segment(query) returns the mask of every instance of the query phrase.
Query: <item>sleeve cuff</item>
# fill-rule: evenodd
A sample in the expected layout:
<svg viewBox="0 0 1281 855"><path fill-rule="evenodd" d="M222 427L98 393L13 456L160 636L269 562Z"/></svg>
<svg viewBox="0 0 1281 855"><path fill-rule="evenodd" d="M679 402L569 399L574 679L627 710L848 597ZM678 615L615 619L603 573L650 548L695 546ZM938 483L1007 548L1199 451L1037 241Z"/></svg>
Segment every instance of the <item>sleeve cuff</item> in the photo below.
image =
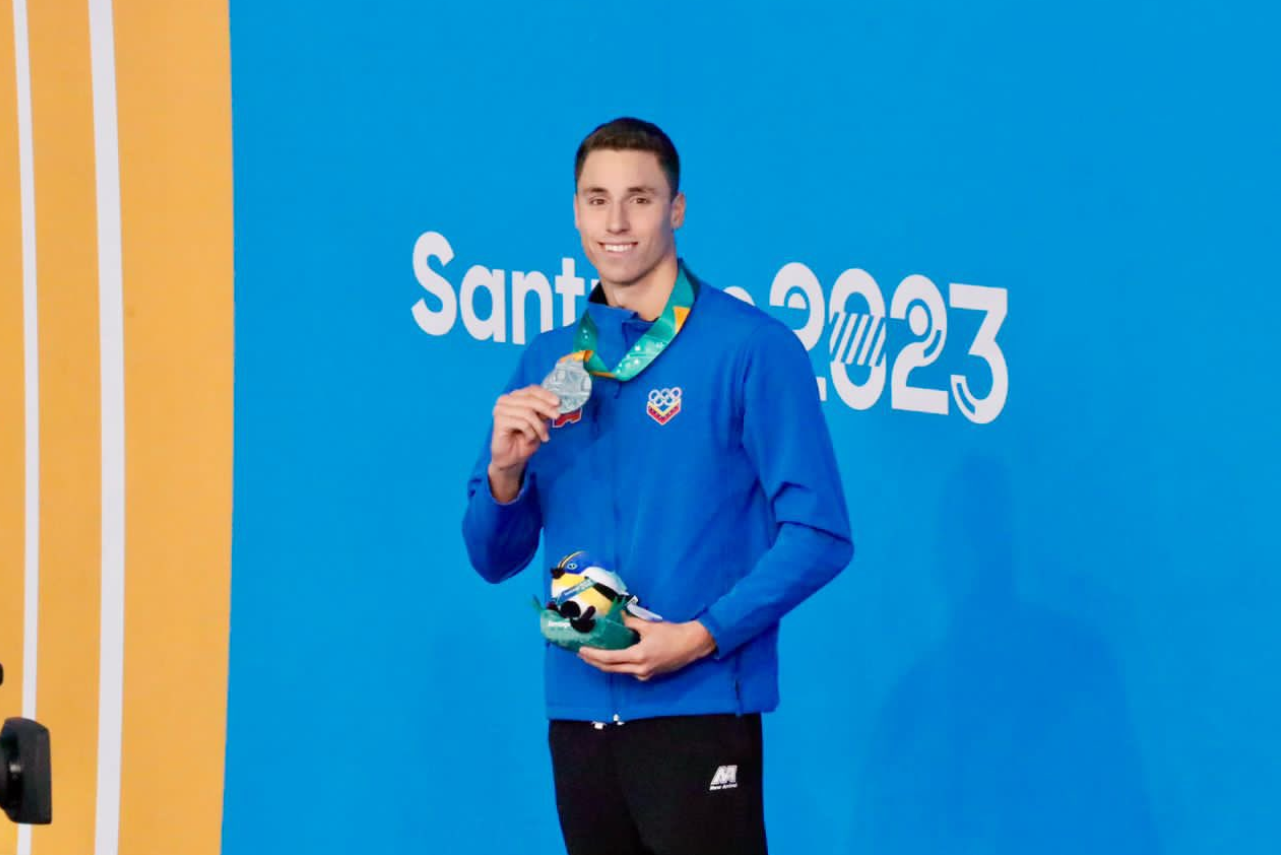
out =
<svg viewBox="0 0 1281 855"><path fill-rule="evenodd" d="M483 478L483 489L477 492L482 493L490 505L496 508L512 508L522 505L529 493L531 479L527 471L521 482L520 488L515 498L507 502L499 501L493 494L487 473Z"/></svg>
<svg viewBox="0 0 1281 855"><path fill-rule="evenodd" d="M708 610L704 610L693 619L702 624L712 637L717 649L711 654L711 658L718 660L723 658L733 651L737 644L732 642L723 626L713 616Z"/></svg>

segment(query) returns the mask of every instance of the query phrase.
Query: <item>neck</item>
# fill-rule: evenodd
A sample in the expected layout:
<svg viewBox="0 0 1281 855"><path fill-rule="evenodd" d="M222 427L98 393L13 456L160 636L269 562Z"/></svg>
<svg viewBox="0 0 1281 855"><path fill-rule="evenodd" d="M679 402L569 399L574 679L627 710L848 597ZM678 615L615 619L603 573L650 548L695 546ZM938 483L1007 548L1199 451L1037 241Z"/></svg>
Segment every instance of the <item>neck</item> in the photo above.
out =
<svg viewBox="0 0 1281 855"><path fill-rule="evenodd" d="M653 270L640 279L629 283L613 283L602 280L601 285L609 305L632 311L647 321L653 321L659 317L667 303L675 284L679 268L677 259L674 253L664 258Z"/></svg>

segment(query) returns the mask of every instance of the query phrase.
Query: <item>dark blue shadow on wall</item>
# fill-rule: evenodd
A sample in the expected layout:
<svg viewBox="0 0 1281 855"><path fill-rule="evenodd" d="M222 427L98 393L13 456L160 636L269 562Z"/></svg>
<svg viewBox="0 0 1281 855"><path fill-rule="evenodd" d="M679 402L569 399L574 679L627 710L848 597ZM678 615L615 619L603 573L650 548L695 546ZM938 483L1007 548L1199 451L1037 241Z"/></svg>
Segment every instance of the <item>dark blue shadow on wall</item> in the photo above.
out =
<svg viewBox="0 0 1281 855"><path fill-rule="evenodd" d="M1011 488L1003 463L971 458L949 480L940 514L937 565L951 616L942 642L909 670L879 715L860 784L866 800L855 806L867 851L883 855L970 855L1076 855L1106 853L1145 855L1159 851L1133 728L1118 667L1104 639L1079 621L1019 599L1015 579Z"/></svg>

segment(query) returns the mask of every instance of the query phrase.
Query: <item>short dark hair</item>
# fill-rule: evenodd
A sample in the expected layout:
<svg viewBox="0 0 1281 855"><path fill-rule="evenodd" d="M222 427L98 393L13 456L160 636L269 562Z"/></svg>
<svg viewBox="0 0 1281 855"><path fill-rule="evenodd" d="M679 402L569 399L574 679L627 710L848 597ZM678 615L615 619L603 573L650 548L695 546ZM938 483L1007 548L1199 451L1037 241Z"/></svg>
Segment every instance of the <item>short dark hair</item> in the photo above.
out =
<svg viewBox="0 0 1281 855"><path fill-rule="evenodd" d="M592 151L601 150L624 151L645 151L655 153L668 180L673 198L679 191L680 164L677 150L668 136L655 124L633 117L620 117L597 127L583 140L578 149L575 162L575 185L580 178L586 158Z"/></svg>

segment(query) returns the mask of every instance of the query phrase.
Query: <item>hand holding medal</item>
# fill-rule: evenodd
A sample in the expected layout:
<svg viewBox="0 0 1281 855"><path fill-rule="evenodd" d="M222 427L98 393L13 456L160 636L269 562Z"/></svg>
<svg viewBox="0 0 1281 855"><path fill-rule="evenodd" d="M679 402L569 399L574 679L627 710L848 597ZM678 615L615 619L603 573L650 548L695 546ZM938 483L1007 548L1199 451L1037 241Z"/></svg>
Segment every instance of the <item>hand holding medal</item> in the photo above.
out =
<svg viewBox="0 0 1281 855"><path fill-rule="evenodd" d="M488 475L492 495L500 502L513 501L519 493L526 463L544 442L550 441L549 422L579 410L590 400L594 375L624 382L632 380L649 366L677 336L691 312L697 293L697 286L681 264L673 289L661 314L612 369L605 365L597 352L598 330L589 313L583 313L575 332L573 352L559 359L540 385L525 387L500 397L494 409L494 429Z"/></svg>
<svg viewBox="0 0 1281 855"><path fill-rule="evenodd" d="M512 501L519 492L525 466L530 457L549 439L549 422L559 414L560 401L555 394L540 386L532 385L498 397L493 412L494 427L491 442L491 459L488 471L491 493L500 502Z"/></svg>

